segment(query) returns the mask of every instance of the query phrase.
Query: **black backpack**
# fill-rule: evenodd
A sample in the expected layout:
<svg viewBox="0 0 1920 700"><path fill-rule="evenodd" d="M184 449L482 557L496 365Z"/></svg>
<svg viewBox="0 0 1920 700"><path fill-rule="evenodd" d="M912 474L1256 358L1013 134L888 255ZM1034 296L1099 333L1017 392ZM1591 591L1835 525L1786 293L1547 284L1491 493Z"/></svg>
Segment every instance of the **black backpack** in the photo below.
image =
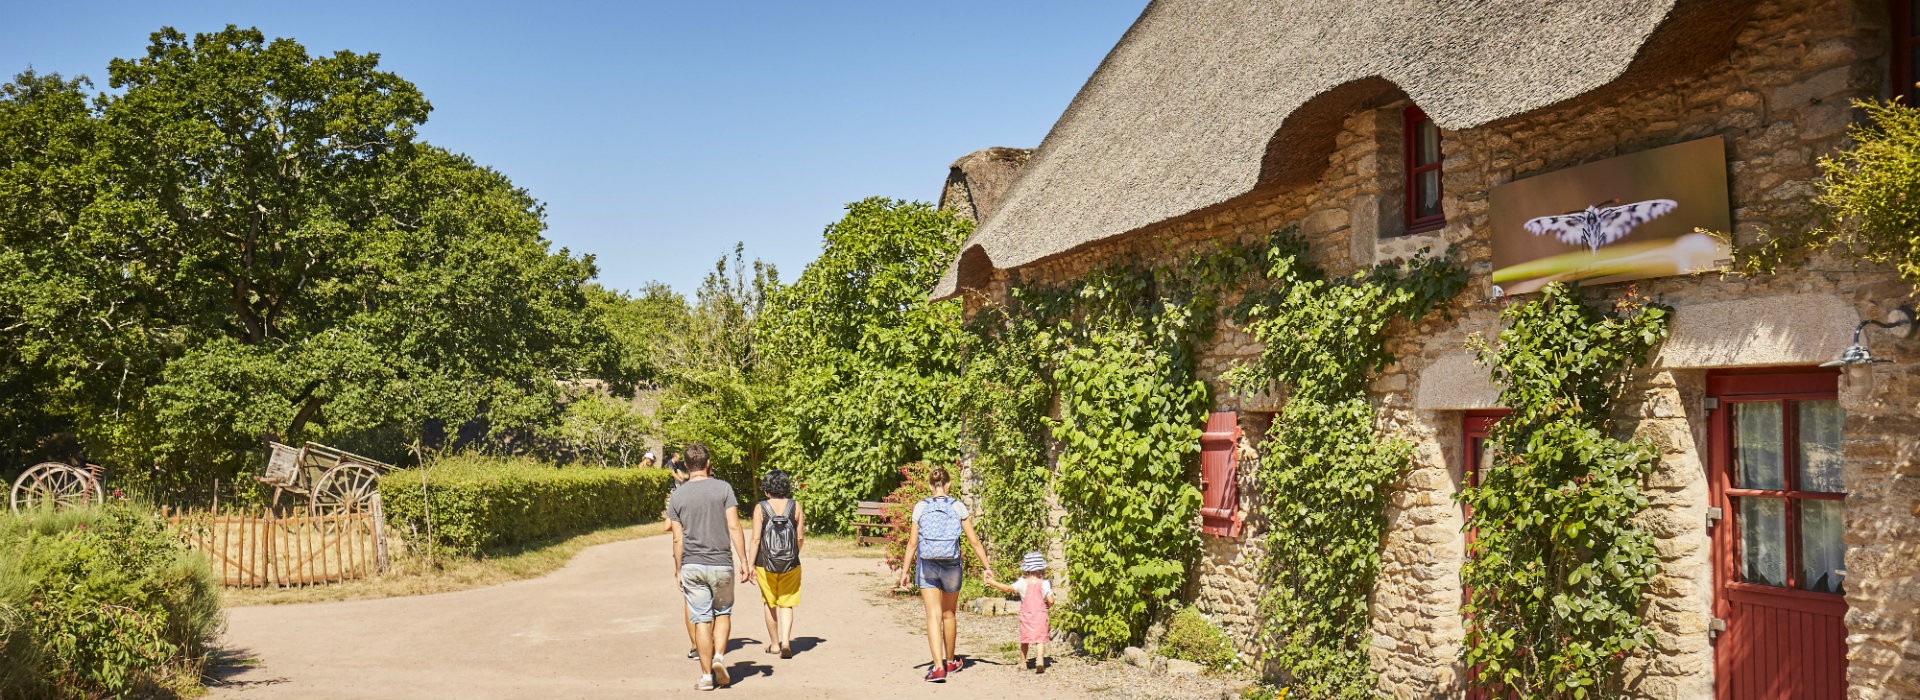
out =
<svg viewBox="0 0 1920 700"><path fill-rule="evenodd" d="M784 515L775 515L771 510L769 500L760 503L764 517L760 547L765 563L764 568L771 573L785 573L799 566L797 527L793 517L796 502L790 498Z"/></svg>

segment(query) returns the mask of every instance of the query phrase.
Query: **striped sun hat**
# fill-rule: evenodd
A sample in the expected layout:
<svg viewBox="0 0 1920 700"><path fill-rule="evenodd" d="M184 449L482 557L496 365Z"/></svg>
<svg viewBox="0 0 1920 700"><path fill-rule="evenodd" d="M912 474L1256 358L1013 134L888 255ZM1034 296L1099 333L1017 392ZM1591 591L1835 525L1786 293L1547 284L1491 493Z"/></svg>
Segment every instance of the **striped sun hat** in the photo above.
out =
<svg viewBox="0 0 1920 700"><path fill-rule="evenodd" d="M1043 555L1037 551L1026 553L1021 562L1021 571L1028 572L1045 571L1047 568L1047 563Z"/></svg>

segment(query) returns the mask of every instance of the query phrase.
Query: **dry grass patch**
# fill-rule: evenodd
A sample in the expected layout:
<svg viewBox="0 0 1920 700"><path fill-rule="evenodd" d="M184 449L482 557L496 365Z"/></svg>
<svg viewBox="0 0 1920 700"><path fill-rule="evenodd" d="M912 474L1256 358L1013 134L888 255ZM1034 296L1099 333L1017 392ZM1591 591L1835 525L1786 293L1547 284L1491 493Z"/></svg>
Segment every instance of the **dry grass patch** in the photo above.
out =
<svg viewBox="0 0 1920 700"><path fill-rule="evenodd" d="M231 588L225 591L224 603L230 607L356 600L433 594L464 590L542 576L563 566L582 550L591 546L664 534L668 530L663 523L607 528L569 537L530 542L493 551L481 558L397 556L388 572L376 577L308 588L277 589Z"/></svg>
<svg viewBox="0 0 1920 700"><path fill-rule="evenodd" d="M879 545L859 546L854 536L844 535L810 535L806 537L802 555L803 559L810 557L833 558L865 558L878 559L884 555L884 547ZM751 527L750 521L742 524Z"/></svg>

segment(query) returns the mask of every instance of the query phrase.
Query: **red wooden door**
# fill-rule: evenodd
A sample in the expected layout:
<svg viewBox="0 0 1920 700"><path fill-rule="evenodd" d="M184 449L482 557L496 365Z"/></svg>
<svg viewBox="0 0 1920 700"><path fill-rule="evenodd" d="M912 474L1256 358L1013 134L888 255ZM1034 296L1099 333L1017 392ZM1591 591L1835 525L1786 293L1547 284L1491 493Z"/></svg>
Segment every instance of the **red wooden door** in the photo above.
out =
<svg viewBox="0 0 1920 700"><path fill-rule="evenodd" d="M1837 402L1837 371L1801 370L1790 372L1713 374L1708 378L1708 396L1719 403L1710 416L1711 504L1719 516L1712 533L1715 586L1714 614L1725 626L1715 643L1716 696L1722 700L1843 698L1846 686L1846 644L1843 556L1845 489L1842 479L1843 414Z"/></svg>
<svg viewBox="0 0 1920 700"><path fill-rule="evenodd" d="M1464 480L1468 486L1478 486L1482 475L1491 465L1490 437L1493 425L1510 412L1506 410L1468 411L1463 420L1463 461ZM1464 696L1465 700L1493 700L1502 696L1495 691L1472 682L1478 675L1478 668L1468 669L1468 682ZM1476 536L1471 508L1463 503L1462 508L1466 529L1466 541L1470 546ZM1463 606L1471 597L1471 590L1463 586Z"/></svg>

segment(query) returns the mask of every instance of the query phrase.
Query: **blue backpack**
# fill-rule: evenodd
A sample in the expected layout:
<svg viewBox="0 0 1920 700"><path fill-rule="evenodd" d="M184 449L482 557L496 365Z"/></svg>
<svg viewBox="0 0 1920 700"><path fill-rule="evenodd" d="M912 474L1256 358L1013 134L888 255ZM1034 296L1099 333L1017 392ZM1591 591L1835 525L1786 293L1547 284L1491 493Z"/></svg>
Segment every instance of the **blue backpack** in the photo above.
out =
<svg viewBox="0 0 1920 700"><path fill-rule="evenodd" d="M924 505L918 524L918 559L948 561L961 559L961 552L959 541L962 534L962 519L954 510L955 500L951 497L944 496L925 499L920 502Z"/></svg>

